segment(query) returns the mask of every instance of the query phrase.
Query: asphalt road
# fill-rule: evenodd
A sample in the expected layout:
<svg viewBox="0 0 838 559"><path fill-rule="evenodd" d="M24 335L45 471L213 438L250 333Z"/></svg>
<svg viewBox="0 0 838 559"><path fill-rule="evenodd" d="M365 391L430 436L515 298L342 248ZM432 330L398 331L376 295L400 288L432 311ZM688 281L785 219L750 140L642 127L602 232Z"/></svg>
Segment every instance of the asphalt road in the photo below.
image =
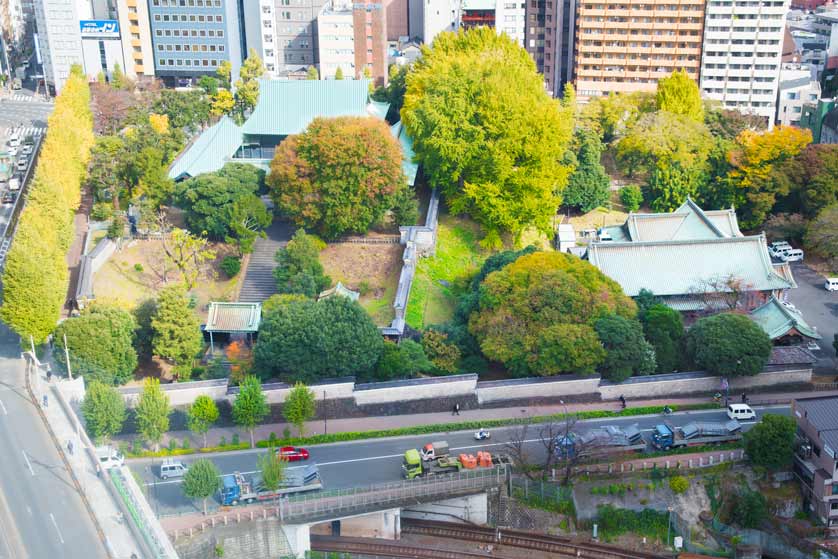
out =
<svg viewBox="0 0 838 559"><path fill-rule="evenodd" d="M2 453L0 460L0 559L51 558L84 559L107 556L86 509L72 482L37 410L27 397L24 384L24 366L21 359L18 338L10 333L4 325L0 324L0 446Z"/></svg>
<svg viewBox="0 0 838 559"><path fill-rule="evenodd" d="M818 369L834 371L834 362L835 352L832 346L833 337L838 331L838 292L829 292L824 289L824 277L802 263L792 263L792 269L798 288L788 290L788 299L802 314L807 323L817 329L822 338L818 343L820 349L814 353L818 358Z"/></svg>
<svg viewBox="0 0 838 559"><path fill-rule="evenodd" d="M505 451L504 447L516 428L492 428L492 437L488 444L475 441L472 432L460 432L385 439L373 439L308 447L310 458L307 462L292 463L291 468L303 464L318 464L325 489L360 487L401 480L401 465L403 453L409 448L417 448L434 440L447 440L453 452L468 451L472 453L482 449L499 453ZM161 459L130 460L130 466L144 482L150 504L159 517L199 511L195 503L183 496L180 480L161 480L158 476ZM250 473L258 472L257 457L266 450L250 450L199 457L210 457L224 475L235 472ZM665 419L659 415L582 421L573 429L582 433L585 429L609 425L627 426L637 424L647 438L654 426ZM727 421L727 416L720 410L705 410L674 414L665 420L677 426L685 425L691 421ZM537 428L531 427L527 438L531 452L536 453L543 447L537 439ZM758 408L758 417L765 413L789 414L788 406ZM187 465L198 457L185 457L181 460ZM745 430L756 422L744 422Z"/></svg>

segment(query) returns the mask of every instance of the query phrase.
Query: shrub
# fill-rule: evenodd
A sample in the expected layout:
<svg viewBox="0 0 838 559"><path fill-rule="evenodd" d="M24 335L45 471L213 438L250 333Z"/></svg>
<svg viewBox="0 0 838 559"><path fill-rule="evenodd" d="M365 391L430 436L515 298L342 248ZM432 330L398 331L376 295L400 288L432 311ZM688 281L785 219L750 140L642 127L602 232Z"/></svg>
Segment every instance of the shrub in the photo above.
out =
<svg viewBox="0 0 838 559"><path fill-rule="evenodd" d="M240 444L239 440L239 436L238 433L233 433L232 438L231 444L234 446L235 446Z"/></svg>
<svg viewBox="0 0 838 559"><path fill-rule="evenodd" d="M226 256L222 261L221 268L228 277L232 278L236 276L240 271L241 267L241 259L237 257L231 256Z"/></svg>
<svg viewBox="0 0 838 559"><path fill-rule="evenodd" d="M144 271L142 264L138 263L137 262L134 266L134 270L141 273L142 272Z"/></svg>
<svg viewBox="0 0 838 559"><path fill-rule="evenodd" d="M638 210L643 200L641 188L636 185L630 185L620 189L620 195L621 201L627 212L633 212Z"/></svg>
<svg viewBox="0 0 838 559"><path fill-rule="evenodd" d="M111 218L113 214L113 205L108 202L100 202L93 205L90 214L90 218L95 221L105 221Z"/></svg>
<svg viewBox="0 0 838 559"><path fill-rule="evenodd" d="M681 494L686 492L689 488L690 483L688 479L682 476L674 476L669 479L669 486L673 493L677 494Z"/></svg>
<svg viewBox="0 0 838 559"><path fill-rule="evenodd" d="M190 443L188 438L183 438L182 444L181 448L184 450L189 450L190 448Z"/></svg>
<svg viewBox="0 0 838 559"><path fill-rule="evenodd" d="M115 239L123 237L125 229L125 218L120 215L114 215L110 224L107 231L107 237L110 239Z"/></svg>

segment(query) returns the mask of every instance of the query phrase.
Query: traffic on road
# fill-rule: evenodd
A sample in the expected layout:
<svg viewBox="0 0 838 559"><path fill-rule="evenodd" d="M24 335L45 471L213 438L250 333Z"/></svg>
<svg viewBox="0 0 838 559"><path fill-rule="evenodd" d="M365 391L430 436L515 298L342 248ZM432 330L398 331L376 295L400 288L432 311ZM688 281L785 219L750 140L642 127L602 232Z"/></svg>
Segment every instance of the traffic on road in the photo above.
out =
<svg viewBox="0 0 838 559"><path fill-rule="evenodd" d="M516 427L492 428L490 440L476 441L473 431L468 431L383 439L373 439L313 446L306 449L309 459L301 465L294 464L288 467L289 472L316 465L324 490L366 486L402 480L405 475L402 468L407 450L424 448L430 441L446 440L451 454L467 453L475 454L482 449L497 454L504 453L509 443L518 433ZM643 447L650 443L657 426L665 422L675 429L685 427L691 423L729 423L730 419L724 409L683 412L676 412L666 417L659 415L601 419L578 421L573 430L583 434L611 425L625 430L636 428L645 440ZM160 517L200 511L198 505L183 495L180 479L162 480L159 474L163 459L128 459L129 465L142 480L151 506ZM211 458L224 477L238 473L250 476L258 474L257 457L268 450L250 450L180 458L185 465L199 458ZM789 406L757 407L754 420L740 421L742 431L749 429L765 413L789 415ZM535 429L531 429L524 443L536 459L545 451Z"/></svg>

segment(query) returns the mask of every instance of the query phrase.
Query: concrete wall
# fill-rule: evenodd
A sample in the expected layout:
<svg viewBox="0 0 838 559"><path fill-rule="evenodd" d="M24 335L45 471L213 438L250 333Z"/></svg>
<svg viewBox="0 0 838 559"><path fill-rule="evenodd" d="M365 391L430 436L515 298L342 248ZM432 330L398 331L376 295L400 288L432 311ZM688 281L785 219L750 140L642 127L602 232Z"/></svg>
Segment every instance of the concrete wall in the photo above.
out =
<svg viewBox="0 0 838 559"><path fill-rule="evenodd" d="M402 510L401 517L408 518L443 521L448 522L460 522L483 525L488 522L488 496L486 492L474 495L430 503L418 504Z"/></svg>
<svg viewBox="0 0 838 559"><path fill-rule="evenodd" d="M720 390L720 378L703 372L679 373L641 377L635 377L623 383L613 384L605 381L601 382L598 391L603 399L617 399L621 394L628 398L650 398L702 392L712 393ZM812 368L802 368L766 372L750 377L742 377L730 379L730 387L731 393L741 389L811 382Z"/></svg>
<svg viewBox="0 0 838 559"><path fill-rule="evenodd" d="M553 397L560 398L564 396L573 395L596 394L600 380L600 376L578 377L567 376L569 378L533 378L483 382L478 382L476 390L479 404L505 400Z"/></svg>
<svg viewBox="0 0 838 559"><path fill-rule="evenodd" d="M309 388L315 393L315 400L352 398L355 385L354 380L344 381L309 385ZM266 395L268 403L283 403L294 386L284 383L263 384L263 389ZM238 387L230 387L225 398L232 403L235 399L235 396L238 392Z"/></svg>
<svg viewBox="0 0 838 559"><path fill-rule="evenodd" d="M424 379L416 379L356 385L354 395L357 405L376 404L400 401L418 400L444 397L469 396L476 391L478 374L468 374Z"/></svg>
<svg viewBox="0 0 838 559"><path fill-rule="evenodd" d="M400 509L393 508L345 518L336 519L335 522L339 523L339 535L343 537L357 537L393 540L399 539L401 534L400 519ZM310 532L314 535L332 535L332 521L311 525Z"/></svg>

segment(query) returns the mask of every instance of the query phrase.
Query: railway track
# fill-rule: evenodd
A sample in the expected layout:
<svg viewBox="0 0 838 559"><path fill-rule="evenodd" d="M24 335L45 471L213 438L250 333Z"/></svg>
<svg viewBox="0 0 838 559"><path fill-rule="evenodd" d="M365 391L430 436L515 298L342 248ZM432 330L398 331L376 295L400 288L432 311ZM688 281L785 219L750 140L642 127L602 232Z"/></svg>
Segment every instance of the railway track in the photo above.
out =
<svg viewBox="0 0 838 559"><path fill-rule="evenodd" d="M365 556L390 557L394 558L437 559L450 559L500 557L486 553L469 552L428 547L416 547L388 540L323 536L317 536L311 535L311 550L325 552L340 552L358 554Z"/></svg>
<svg viewBox="0 0 838 559"><path fill-rule="evenodd" d="M464 541L469 541L542 551L557 554L561 557L570 557L588 559L661 559L666 556L640 551L632 551L593 542L580 542L564 536L552 536L510 529L497 529L460 524L423 520L408 519L402 518L402 533L433 536Z"/></svg>

